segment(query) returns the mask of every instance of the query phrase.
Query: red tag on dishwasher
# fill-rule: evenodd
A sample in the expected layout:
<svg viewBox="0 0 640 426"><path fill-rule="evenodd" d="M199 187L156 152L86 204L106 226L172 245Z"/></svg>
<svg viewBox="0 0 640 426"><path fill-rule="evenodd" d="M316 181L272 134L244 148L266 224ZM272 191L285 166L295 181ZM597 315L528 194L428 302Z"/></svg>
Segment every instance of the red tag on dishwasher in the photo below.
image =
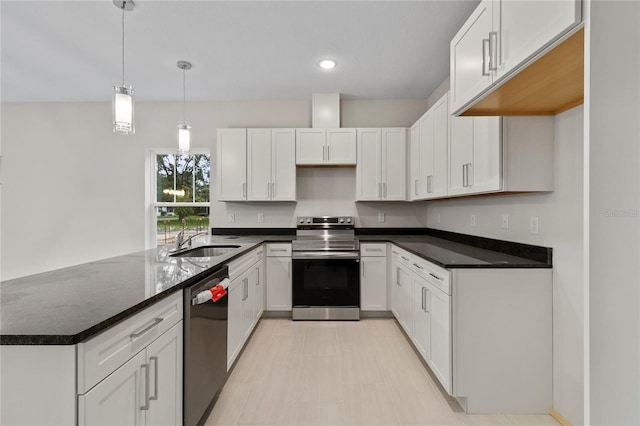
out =
<svg viewBox="0 0 640 426"><path fill-rule="evenodd" d="M216 286L210 289L210 291L212 295L212 299L215 303L217 301L225 295L227 294L227 293L223 286L219 284L219 285Z"/></svg>

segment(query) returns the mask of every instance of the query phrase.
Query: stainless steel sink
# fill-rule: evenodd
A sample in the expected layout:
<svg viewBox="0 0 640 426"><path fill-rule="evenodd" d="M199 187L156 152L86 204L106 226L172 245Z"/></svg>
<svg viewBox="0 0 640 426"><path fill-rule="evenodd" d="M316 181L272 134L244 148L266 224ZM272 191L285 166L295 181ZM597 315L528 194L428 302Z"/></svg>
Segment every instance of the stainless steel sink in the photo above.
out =
<svg viewBox="0 0 640 426"><path fill-rule="evenodd" d="M220 256L228 253L240 247L239 245L210 245L206 246L202 246L177 253L171 254L171 257L211 257Z"/></svg>

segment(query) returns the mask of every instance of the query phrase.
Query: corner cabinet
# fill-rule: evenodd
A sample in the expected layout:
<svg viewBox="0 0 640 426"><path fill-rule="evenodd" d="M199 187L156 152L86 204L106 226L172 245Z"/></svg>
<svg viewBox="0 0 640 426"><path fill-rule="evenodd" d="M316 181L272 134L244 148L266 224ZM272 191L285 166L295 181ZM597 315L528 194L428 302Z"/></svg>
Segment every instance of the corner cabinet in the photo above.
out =
<svg viewBox="0 0 640 426"><path fill-rule="evenodd" d="M402 201L406 200L406 146L407 128L358 128L357 133L357 144L356 201L380 201L385 200L392 201L397 200Z"/></svg>
<svg viewBox="0 0 640 426"><path fill-rule="evenodd" d="M296 165L356 165L356 129L348 128L300 128L296 130Z"/></svg>
<svg viewBox="0 0 640 426"><path fill-rule="evenodd" d="M451 111L455 114L460 114L489 92L525 68L559 41L582 21L582 0L523 1L499 0L483 0L474 11L450 43Z"/></svg>
<svg viewBox="0 0 640 426"><path fill-rule="evenodd" d="M410 146L411 170L410 199L414 201L445 197L448 193L447 185L449 130L450 124L448 106L448 92L433 105L411 128L411 142Z"/></svg>

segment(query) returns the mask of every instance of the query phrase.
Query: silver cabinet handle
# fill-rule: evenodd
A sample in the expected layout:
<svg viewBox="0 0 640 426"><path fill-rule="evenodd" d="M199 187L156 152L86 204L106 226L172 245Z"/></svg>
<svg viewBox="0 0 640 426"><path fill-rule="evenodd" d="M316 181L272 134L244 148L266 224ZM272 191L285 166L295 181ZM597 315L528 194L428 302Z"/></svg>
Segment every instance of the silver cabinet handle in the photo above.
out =
<svg viewBox="0 0 640 426"><path fill-rule="evenodd" d="M274 181L271 185L271 195L274 199L276 195L276 185Z"/></svg>
<svg viewBox="0 0 640 426"><path fill-rule="evenodd" d="M415 263L413 263L413 267L414 266L419 269L421 270L425 269L424 268Z"/></svg>
<svg viewBox="0 0 640 426"><path fill-rule="evenodd" d="M387 187L386 183L381 184L383 185L383 197L386 198L387 196Z"/></svg>
<svg viewBox="0 0 640 426"><path fill-rule="evenodd" d="M260 284L260 272L259 268L255 268L257 273L257 279L256 286L259 286Z"/></svg>
<svg viewBox="0 0 640 426"><path fill-rule="evenodd" d="M365 267L364 262L361 262L362 268L362 278L366 277L365 276Z"/></svg>
<svg viewBox="0 0 640 426"><path fill-rule="evenodd" d="M326 161L326 146L323 146L323 161Z"/></svg>
<svg viewBox="0 0 640 426"><path fill-rule="evenodd" d="M423 287L421 288L422 292L422 298L421 302L422 302L421 308L424 312L426 309L426 302L425 297L426 291L425 293L426 287Z"/></svg>
<svg viewBox="0 0 640 426"><path fill-rule="evenodd" d="M396 268L396 283L399 287L400 285L401 287L399 274L400 272L400 268Z"/></svg>
<svg viewBox="0 0 640 426"><path fill-rule="evenodd" d="M397 255L400 254L396 251L392 250L392 253Z"/></svg>
<svg viewBox="0 0 640 426"><path fill-rule="evenodd" d="M466 172L467 179L466 177L467 181L466 180L467 185L465 186L469 187L473 186L473 183L471 179L471 171L472 163L467 163L467 174Z"/></svg>
<svg viewBox="0 0 640 426"><path fill-rule="evenodd" d="M285 252L289 249L273 248L269 250L272 252Z"/></svg>
<svg viewBox="0 0 640 426"><path fill-rule="evenodd" d="M141 410L149 410L149 403L150 399L149 392L149 365L145 363L141 366L145 371L145 399L144 397L145 402L143 406L140 407Z"/></svg>
<svg viewBox="0 0 640 426"><path fill-rule="evenodd" d="M245 198L246 196L246 182L244 182L242 188L243 188L242 197Z"/></svg>
<svg viewBox="0 0 640 426"><path fill-rule="evenodd" d="M414 191L415 195L418 195L417 188L418 190L417 186L418 188L418 181L417 179L415 180Z"/></svg>
<svg viewBox="0 0 640 426"><path fill-rule="evenodd" d="M442 281L442 278L439 277L432 273L429 273L429 275L436 279L440 281Z"/></svg>
<svg viewBox="0 0 640 426"><path fill-rule="evenodd" d="M134 333L130 334L130 338L132 339L137 338L141 336L164 320L164 318L155 318L153 323L148 326L139 332Z"/></svg>
<svg viewBox="0 0 640 426"><path fill-rule="evenodd" d="M328 145L327 148L327 161L330 161L330 145Z"/></svg>
<svg viewBox="0 0 640 426"><path fill-rule="evenodd" d="M428 300L427 295L428 297L429 289L427 288L425 288L425 312L428 313L430 312L430 309L427 309L428 305Z"/></svg>
<svg viewBox="0 0 640 426"><path fill-rule="evenodd" d="M292 263L290 261L288 264L288 278L291 278L291 267Z"/></svg>
<svg viewBox="0 0 640 426"><path fill-rule="evenodd" d="M378 182L378 186L377 190L378 194L378 198L381 198L381 184L382 183Z"/></svg>
<svg viewBox="0 0 640 426"><path fill-rule="evenodd" d="M267 183L267 194L268 198L271 198L271 196L270 183Z"/></svg>
<svg viewBox="0 0 640 426"><path fill-rule="evenodd" d="M498 67L497 54L498 47L497 44L497 32L489 32L489 71L496 71Z"/></svg>
<svg viewBox="0 0 640 426"><path fill-rule="evenodd" d="M488 70L487 69L487 56L490 45L489 39L482 39L482 76L489 76L490 74Z"/></svg>
<svg viewBox="0 0 640 426"><path fill-rule="evenodd" d="M409 261L409 259L403 256L401 256L402 259L406 261Z"/></svg>
<svg viewBox="0 0 640 426"><path fill-rule="evenodd" d="M462 167L462 186L465 187L466 187L466 164L463 164Z"/></svg>
<svg viewBox="0 0 640 426"><path fill-rule="evenodd" d="M158 358L157 356L153 356L149 358L149 360L154 362L154 396L149 398L151 400L157 400L158 398Z"/></svg>

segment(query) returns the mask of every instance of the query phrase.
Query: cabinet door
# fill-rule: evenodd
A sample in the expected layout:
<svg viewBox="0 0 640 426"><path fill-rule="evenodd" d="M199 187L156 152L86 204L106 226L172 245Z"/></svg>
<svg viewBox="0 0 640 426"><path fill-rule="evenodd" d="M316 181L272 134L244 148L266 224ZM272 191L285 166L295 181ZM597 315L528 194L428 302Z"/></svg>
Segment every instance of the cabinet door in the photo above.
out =
<svg viewBox="0 0 640 426"><path fill-rule="evenodd" d="M272 129L271 175L272 178L270 191L271 199L275 201L296 201L296 144L295 129Z"/></svg>
<svg viewBox="0 0 640 426"><path fill-rule="evenodd" d="M473 158L472 163L468 170L468 186L470 193L478 193L502 190L502 158L501 117L473 117Z"/></svg>
<svg viewBox="0 0 640 426"><path fill-rule="evenodd" d="M316 128L310 129L296 129L296 164L323 164L326 160L326 129L320 129Z"/></svg>
<svg viewBox="0 0 640 426"><path fill-rule="evenodd" d="M357 131L357 156L358 158L356 172L356 199L361 201L370 200L380 200L382 197L381 154L381 133L380 129L371 128L367 129L360 127Z"/></svg>
<svg viewBox="0 0 640 426"><path fill-rule="evenodd" d="M465 194L469 192L466 182L466 173L467 165L472 163L473 145L473 117L451 117L451 136L449 140L449 168L448 195L454 195Z"/></svg>
<svg viewBox="0 0 640 426"><path fill-rule="evenodd" d="M265 284L264 263L262 260L257 263L255 267L256 271L255 286L255 297L254 301L255 311L255 317L254 322L256 322L260 319L262 315L264 310L265 300Z"/></svg>
<svg viewBox="0 0 640 426"><path fill-rule="evenodd" d="M145 351L143 350L86 393L78 397L79 412L78 419L79 425L100 425L109 426L113 425L126 426L141 426L145 424L145 415L147 411L142 409L145 403L145 387L151 371L145 363Z"/></svg>
<svg viewBox="0 0 640 426"><path fill-rule="evenodd" d="M414 275L413 286L413 295L412 299L413 313L414 318L413 341L416 347L425 360L428 361L431 355L430 346L431 337L430 334L431 330L430 315L426 305L427 303L427 282L419 276Z"/></svg>
<svg viewBox="0 0 640 426"><path fill-rule="evenodd" d="M427 309L431 317L430 322L431 329L430 334L431 343L430 356L427 361L436 376L446 391L450 394L452 393L451 381L452 377L452 369L451 365L452 361L451 332L451 297L433 285L429 284L427 296Z"/></svg>
<svg viewBox="0 0 640 426"><path fill-rule="evenodd" d="M382 181L383 185L382 190L384 200L406 200L406 142L407 128L394 128L392 129L382 129Z"/></svg>
<svg viewBox="0 0 640 426"><path fill-rule="evenodd" d="M217 134L217 157L216 161L217 167L217 201L239 201L246 200L246 161L247 157L246 142L246 129L218 129Z"/></svg>
<svg viewBox="0 0 640 426"><path fill-rule="evenodd" d="M229 370L233 364L242 347L243 339L243 304L244 290L243 279L245 278L243 274L232 281L229 286L228 299L228 309L227 364L227 370Z"/></svg>
<svg viewBox="0 0 640 426"><path fill-rule="evenodd" d="M272 176L271 172L272 166L272 143L271 138L272 134L271 129L247 129L247 200L252 201L265 201L271 199L271 188Z"/></svg>
<svg viewBox="0 0 640 426"><path fill-rule="evenodd" d="M409 195L409 199L413 201L419 199L418 190L419 189L421 173L420 160L419 121L411 127L410 140L410 174Z"/></svg>
<svg viewBox="0 0 640 426"><path fill-rule="evenodd" d="M581 21L581 1L573 0L535 1L529 0L527 1L502 1L493 7L500 9L498 14L494 13L494 17L499 16L500 22L497 26L494 18L494 31L498 31L499 43L499 61L496 77L499 78L513 70L528 59L539 52L568 30L573 27Z"/></svg>
<svg viewBox="0 0 640 426"><path fill-rule="evenodd" d="M267 257L266 266L266 302L267 310L278 311L292 311L291 279L291 257Z"/></svg>
<svg viewBox="0 0 640 426"><path fill-rule="evenodd" d="M252 267L247 272L244 281L245 288L244 291L245 293L243 303L243 330L244 336L243 341L243 345L249 337L253 328L256 323L256 294L258 271L256 268Z"/></svg>
<svg viewBox="0 0 640 426"><path fill-rule="evenodd" d="M492 80L491 72L489 71L488 48L489 34L493 29L493 10L494 0L483 0L474 11L450 43L451 77L451 93L452 111L455 112L479 94L491 84Z"/></svg>
<svg viewBox="0 0 640 426"><path fill-rule="evenodd" d="M387 266L386 257L361 257L360 261L361 265L361 310L366 311L382 311L387 310Z"/></svg>
<svg viewBox="0 0 640 426"><path fill-rule="evenodd" d="M146 421L147 425L177 425L182 423L182 403L183 365L182 361L183 349L183 323L179 322L148 346L146 350L147 356L147 363L150 369L150 408L147 414Z"/></svg>
<svg viewBox="0 0 640 426"><path fill-rule="evenodd" d="M449 123L450 117L448 107L448 93L433 106L434 134L433 159L433 177L430 183L431 188L430 198L447 196L448 178L448 157L449 135Z"/></svg>
<svg viewBox="0 0 640 426"><path fill-rule="evenodd" d="M431 198L432 184L434 169L434 122L433 111L431 108L420 120L420 156L421 170L422 174L421 178L424 183L422 189L421 198Z"/></svg>
<svg viewBox="0 0 640 426"><path fill-rule="evenodd" d="M356 165L356 129L342 128L337 129L326 129L327 155L327 163L332 164Z"/></svg>
<svg viewBox="0 0 640 426"><path fill-rule="evenodd" d="M391 301L391 310L396 319L400 322L401 321L400 312L400 303L399 305L400 297L400 289L399 282L400 270L400 266L398 262L394 258L391 263L391 268L392 268L390 276L391 287L390 291Z"/></svg>
<svg viewBox="0 0 640 426"><path fill-rule="evenodd" d="M402 266L399 268L398 281L399 288L398 299L398 308L400 316L400 322L406 332L409 336L413 336L413 317L412 294L412 272Z"/></svg>

